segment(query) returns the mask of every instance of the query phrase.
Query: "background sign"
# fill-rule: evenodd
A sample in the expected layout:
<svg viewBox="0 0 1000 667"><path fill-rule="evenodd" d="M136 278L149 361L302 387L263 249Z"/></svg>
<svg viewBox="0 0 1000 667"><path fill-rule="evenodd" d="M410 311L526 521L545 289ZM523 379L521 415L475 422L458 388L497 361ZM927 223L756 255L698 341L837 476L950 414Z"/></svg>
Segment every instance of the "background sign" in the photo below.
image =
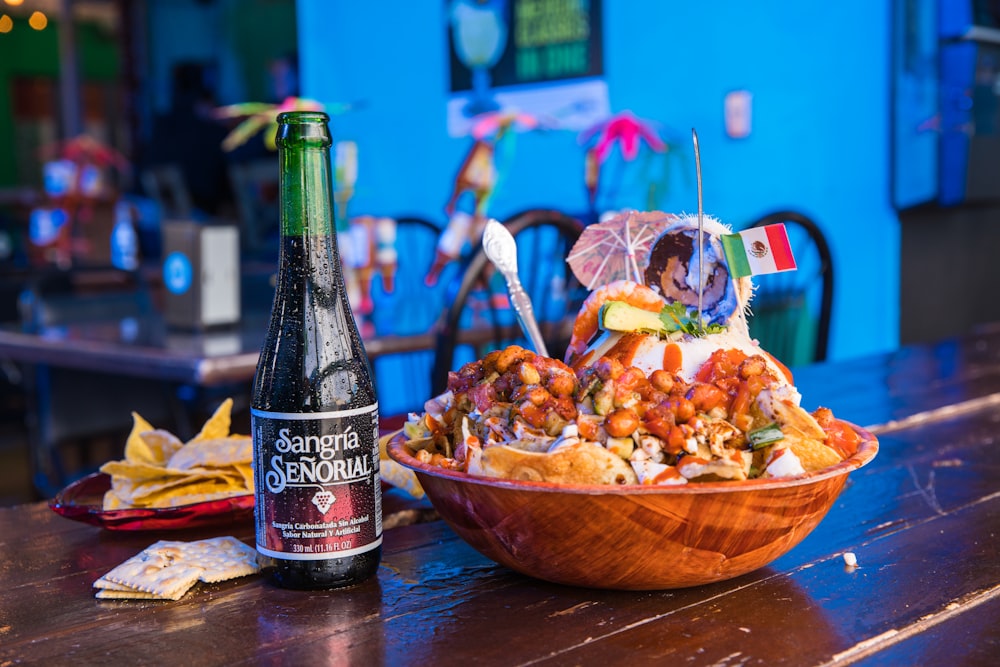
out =
<svg viewBox="0 0 1000 667"><path fill-rule="evenodd" d="M607 88L603 75L602 13L600 0L448 0L448 34L451 93L448 104L448 126L450 136L464 136L469 133L471 118L480 113L514 109L548 119L562 129L581 130L609 116Z"/></svg>

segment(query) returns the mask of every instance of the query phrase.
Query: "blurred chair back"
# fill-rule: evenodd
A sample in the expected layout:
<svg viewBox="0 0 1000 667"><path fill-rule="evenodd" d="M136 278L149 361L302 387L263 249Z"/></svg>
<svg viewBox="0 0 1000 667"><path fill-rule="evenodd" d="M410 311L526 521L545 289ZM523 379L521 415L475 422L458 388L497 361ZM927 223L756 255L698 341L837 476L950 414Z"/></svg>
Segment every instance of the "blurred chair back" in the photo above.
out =
<svg viewBox="0 0 1000 667"><path fill-rule="evenodd" d="M530 209L502 222L516 239L518 247L518 268L523 287L531 298L533 310L551 356L562 360L571 335L573 319L588 294L576 279L565 259L584 227L578 219L555 210ZM434 368L431 382L433 396L446 390L448 372L485 355L488 351L515 344L532 349L521 331L509 301L504 278L492 265L481 247L472 256L465 268L448 308L438 325ZM462 331L483 333L471 344L460 343Z"/></svg>
<svg viewBox="0 0 1000 667"><path fill-rule="evenodd" d="M432 329L444 306L446 291L445 280L432 287L425 285L424 278L433 262L441 227L421 217L405 216L396 218L395 246L397 253L397 261L392 277L392 289L388 289L384 279L373 281L372 294L373 303L372 322L377 335L400 336L423 334ZM422 409L422 405L430 395L430 378L434 357L433 349L382 355L373 363L379 397L380 411L383 415L397 415Z"/></svg>
<svg viewBox="0 0 1000 667"><path fill-rule="evenodd" d="M132 423L131 412L137 411L158 427L170 428L173 424L175 412L171 389L166 383L140 378L39 364L28 364L23 367L28 408L27 421L33 484L40 495L49 497L72 480L93 471L108 457L119 458ZM70 281L56 276L47 280L39 280L25 289L20 300L22 328L30 332L43 332L54 340L69 334L68 327L74 324L97 324L118 327L124 340L135 334L143 317L153 310L148 290L139 287L85 294L74 290ZM98 440L103 442L101 453L94 451Z"/></svg>
<svg viewBox="0 0 1000 667"><path fill-rule="evenodd" d="M825 360L827 356L834 292L834 267L830 250L821 228L814 220L796 211L778 211L762 217L747 227L759 227L784 222L798 269L793 271L756 276L752 279L757 287L751 302L750 333L761 342L762 347L788 366L796 366Z"/></svg>
<svg viewBox="0 0 1000 667"><path fill-rule="evenodd" d="M251 252L260 251L276 255L278 248L277 236L279 228L280 205L279 196L279 167L276 156L271 158L264 158L243 162L232 163L228 168L238 216L241 224L241 241L244 251Z"/></svg>

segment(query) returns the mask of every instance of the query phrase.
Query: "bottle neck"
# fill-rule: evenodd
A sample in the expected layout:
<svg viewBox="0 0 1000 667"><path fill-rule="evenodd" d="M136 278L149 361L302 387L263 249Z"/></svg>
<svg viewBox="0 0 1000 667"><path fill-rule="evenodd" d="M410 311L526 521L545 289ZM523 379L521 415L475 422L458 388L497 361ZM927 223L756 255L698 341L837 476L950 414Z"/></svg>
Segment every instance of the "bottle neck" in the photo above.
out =
<svg viewBox="0 0 1000 667"><path fill-rule="evenodd" d="M331 235L333 231L332 184L329 163L329 150L324 148L302 148L297 150L286 149L279 152L280 169L281 232L283 236Z"/></svg>
<svg viewBox="0 0 1000 667"><path fill-rule="evenodd" d="M283 114L279 119L279 131L277 140L279 164L280 212L281 234L285 236L333 236L332 173L330 162L330 149L331 141L325 114L311 113L295 114Z"/></svg>

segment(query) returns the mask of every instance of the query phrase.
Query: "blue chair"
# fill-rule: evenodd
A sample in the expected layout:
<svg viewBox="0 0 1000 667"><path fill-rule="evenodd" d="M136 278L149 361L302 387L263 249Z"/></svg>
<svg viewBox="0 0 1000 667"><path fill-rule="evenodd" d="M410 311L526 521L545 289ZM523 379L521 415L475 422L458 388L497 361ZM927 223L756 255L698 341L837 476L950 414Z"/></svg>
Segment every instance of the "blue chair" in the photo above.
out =
<svg viewBox="0 0 1000 667"><path fill-rule="evenodd" d="M372 319L376 334L402 336L422 334L432 330L445 302L447 280L441 280L433 287L425 286L424 278L434 259L441 227L426 219L416 216L396 217L396 247L398 256L393 289L388 292L377 278L372 287L373 310ZM425 350L382 355L373 363L381 415L397 415L422 409L423 404L430 395L430 374L434 359L434 350ZM449 278L457 268L447 266L442 278Z"/></svg>

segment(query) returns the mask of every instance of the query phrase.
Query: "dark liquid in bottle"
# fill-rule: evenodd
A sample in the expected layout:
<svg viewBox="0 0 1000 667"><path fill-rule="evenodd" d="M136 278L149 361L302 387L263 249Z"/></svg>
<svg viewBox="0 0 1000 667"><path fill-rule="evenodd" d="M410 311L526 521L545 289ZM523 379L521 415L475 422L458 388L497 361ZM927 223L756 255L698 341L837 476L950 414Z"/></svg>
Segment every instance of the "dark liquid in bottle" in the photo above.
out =
<svg viewBox="0 0 1000 667"><path fill-rule="evenodd" d="M360 555L342 559L311 561L279 561L272 575L275 582L283 588L303 590L316 590L350 586L360 583L375 573L380 562L381 546L375 549Z"/></svg>

